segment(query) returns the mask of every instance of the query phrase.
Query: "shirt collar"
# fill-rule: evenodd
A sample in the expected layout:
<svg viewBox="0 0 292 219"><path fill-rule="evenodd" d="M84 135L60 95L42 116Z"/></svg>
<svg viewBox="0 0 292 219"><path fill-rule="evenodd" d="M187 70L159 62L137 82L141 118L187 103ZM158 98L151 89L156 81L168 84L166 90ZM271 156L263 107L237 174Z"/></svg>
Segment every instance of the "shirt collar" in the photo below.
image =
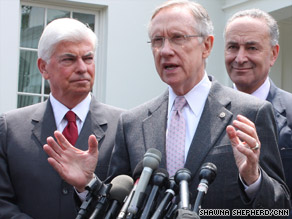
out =
<svg viewBox="0 0 292 219"><path fill-rule="evenodd" d="M201 110L204 105L210 90L211 86L211 82L208 77L206 71L205 74L201 81L191 89L188 93L184 95L190 108L195 115L198 116ZM168 114L169 116L172 109L174 102L174 101L177 96L174 92L172 88L169 86L169 97Z"/></svg>
<svg viewBox="0 0 292 219"><path fill-rule="evenodd" d="M50 100L55 118L56 125L58 128L58 126L61 122L63 119L65 115L70 109L68 108L60 102L50 93ZM86 117L89 110L91 99L91 93L89 93L88 96L72 109L71 109L77 116L77 118L83 122L84 122Z"/></svg>
<svg viewBox="0 0 292 219"><path fill-rule="evenodd" d="M252 93L251 94L251 95L256 97L262 100L266 100L266 99L268 96L270 88L270 81L268 76L265 81L257 90ZM237 90L236 86L237 85L233 84L234 88L235 89Z"/></svg>

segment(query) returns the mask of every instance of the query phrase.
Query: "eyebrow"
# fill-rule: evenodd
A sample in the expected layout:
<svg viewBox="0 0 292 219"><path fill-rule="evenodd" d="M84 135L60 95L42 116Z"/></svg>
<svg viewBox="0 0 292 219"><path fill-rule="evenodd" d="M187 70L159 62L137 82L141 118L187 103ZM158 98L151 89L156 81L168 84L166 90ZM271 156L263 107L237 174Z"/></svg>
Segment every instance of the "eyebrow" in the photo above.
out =
<svg viewBox="0 0 292 219"><path fill-rule="evenodd" d="M75 54L69 53L65 53L61 55L60 54L59 58L66 57L70 57L74 58L77 56ZM95 54L91 51L82 56L83 57L87 57Z"/></svg>
<svg viewBox="0 0 292 219"><path fill-rule="evenodd" d="M260 43L256 41L247 41L249 42L245 42L244 45L255 45ZM239 43L235 41L230 41L226 43L228 44L226 45L231 45L229 44L235 45L239 45Z"/></svg>

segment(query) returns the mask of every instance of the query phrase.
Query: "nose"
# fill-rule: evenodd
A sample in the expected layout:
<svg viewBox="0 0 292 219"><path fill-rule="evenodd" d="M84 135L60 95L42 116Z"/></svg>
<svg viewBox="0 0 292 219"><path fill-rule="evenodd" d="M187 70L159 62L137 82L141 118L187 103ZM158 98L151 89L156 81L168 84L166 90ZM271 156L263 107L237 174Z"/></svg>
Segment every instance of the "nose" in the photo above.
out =
<svg viewBox="0 0 292 219"><path fill-rule="evenodd" d="M85 62L82 58L79 57L76 63L76 71L77 73L82 74L86 72L87 72L87 66Z"/></svg>
<svg viewBox="0 0 292 219"><path fill-rule="evenodd" d="M247 55L245 49L246 48L240 47L236 56L236 57L235 61L239 64L242 64L248 60L247 57Z"/></svg>
<svg viewBox="0 0 292 219"><path fill-rule="evenodd" d="M163 43L160 49L160 52L161 56L166 56L173 55L174 53L172 45L169 40L170 39L165 38Z"/></svg>

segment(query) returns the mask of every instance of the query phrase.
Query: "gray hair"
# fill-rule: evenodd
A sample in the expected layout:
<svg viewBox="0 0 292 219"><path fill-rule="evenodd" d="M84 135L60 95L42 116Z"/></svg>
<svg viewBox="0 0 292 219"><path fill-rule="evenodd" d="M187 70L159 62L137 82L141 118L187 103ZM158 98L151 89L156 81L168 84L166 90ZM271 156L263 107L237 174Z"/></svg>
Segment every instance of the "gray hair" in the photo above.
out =
<svg viewBox="0 0 292 219"><path fill-rule="evenodd" d="M41 36L38 46L38 57L48 62L55 50L57 45L62 41L73 42L80 42L84 40L90 40L93 46L94 53L97 45L97 38L95 34L91 29L81 22L75 19L69 18L61 18L53 21L48 24L45 28Z"/></svg>
<svg viewBox="0 0 292 219"><path fill-rule="evenodd" d="M149 24L148 27L148 33L150 37L151 23L151 22L154 18L162 9L169 8L175 6L181 6L189 9L192 13L197 24L198 25L194 26L195 31L202 35L204 37L208 36L209 35L213 35L213 29L214 31L213 25L205 8L199 4L188 0L169 0L164 3L156 8L154 11Z"/></svg>
<svg viewBox="0 0 292 219"><path fill-rule="evenodd" d="M259 9L248 9L250 10L246 10L240 11L234 14L227 22L225 28L224 34L225 36L226 29L229 24L236 19L242 17L249 17L262 20L265 22L269 29L270 35L270 42L272 46L274 46L278 44L279 36L279 31L278 26L276 21L272 16L265 12Z"/></svg>

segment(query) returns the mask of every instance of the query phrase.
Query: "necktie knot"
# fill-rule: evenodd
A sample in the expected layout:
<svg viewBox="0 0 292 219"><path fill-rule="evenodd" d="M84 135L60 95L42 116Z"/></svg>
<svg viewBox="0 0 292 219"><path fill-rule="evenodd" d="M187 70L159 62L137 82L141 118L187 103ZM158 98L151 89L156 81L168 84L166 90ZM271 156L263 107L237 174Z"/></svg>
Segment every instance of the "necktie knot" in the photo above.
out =
<svg viewBox="0 0 292 219"><path fill-rule="evenodd" d="M187 103L185 97L183 96L177 96L174 102L174 110L177 111L181 111L186 104Z"/></svg>
<svg viewBox="0 0 292 219"><path fill-rule="evenodd" d="M68 122L66 127L64 128L63 133L63 134L69 142L74 146L78 138L78 130L76 122L76 114L72 111L71 110L66 113L65 118L66 118Z"/></svg>
<svg viewBox="0 0 292 219"><path fill-rule="evenodd" d="M76 122L76 114L72 111L71 110L66 113L65 118L66 118L68 122Z"/></svg>

